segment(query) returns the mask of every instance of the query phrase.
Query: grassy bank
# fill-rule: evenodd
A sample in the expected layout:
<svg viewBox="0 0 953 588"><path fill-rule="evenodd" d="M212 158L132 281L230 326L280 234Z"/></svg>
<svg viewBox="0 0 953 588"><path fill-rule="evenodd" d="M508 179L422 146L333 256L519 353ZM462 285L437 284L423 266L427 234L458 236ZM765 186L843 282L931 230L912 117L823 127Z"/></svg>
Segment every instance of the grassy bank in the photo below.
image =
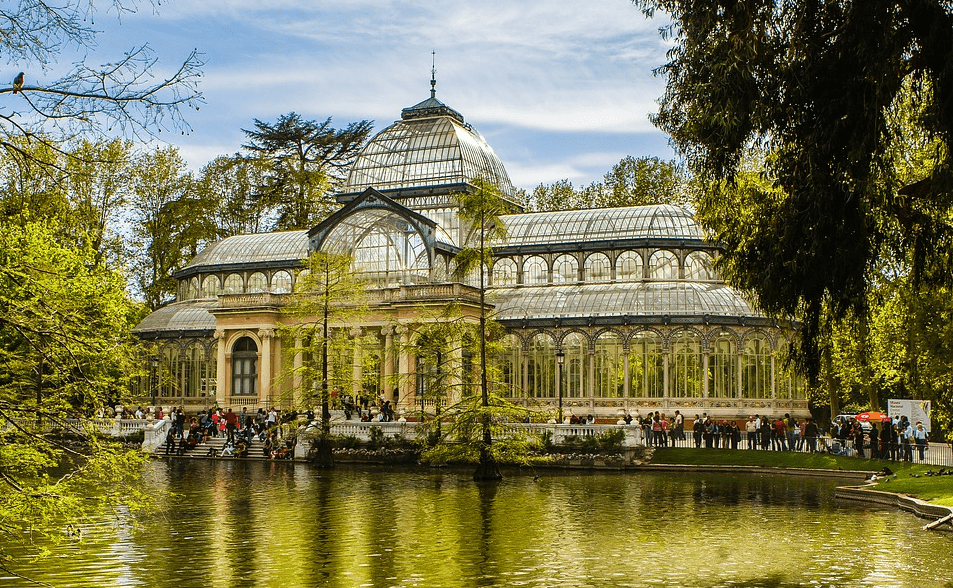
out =
<svg viewBox="0 0 953 588"><path fill-rule="evenodd" d="M940 467L821 454L740 450L730 451L714 449L663 449L655 452L650 462L654 464L708 465L753 466L837 470L847 470L876 472L888 467L897 475L880 481L873 487L878 490L911 495L936 504L953 507L953 476L926 476L927 471L938 471Z"/></svg>

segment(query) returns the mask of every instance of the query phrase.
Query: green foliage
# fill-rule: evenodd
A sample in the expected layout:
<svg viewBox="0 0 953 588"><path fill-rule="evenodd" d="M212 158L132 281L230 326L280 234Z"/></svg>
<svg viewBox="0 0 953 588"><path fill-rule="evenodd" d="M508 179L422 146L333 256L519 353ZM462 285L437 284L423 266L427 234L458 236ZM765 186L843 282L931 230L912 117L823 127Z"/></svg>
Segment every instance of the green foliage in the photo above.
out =
<svg viewBox="0 0 953 588"><path fill-rule="evenodd" d="M209 200L219 203L213 221L217 224L217 235L221 237L264 232L271 222L264 199L258 197L257 187L263 184L269 168L268 162L260 157L251 157L240 154L229 156L219 156L207 164L202 170L193 188L203 200Z"/></svg>
<svg viewBox="0 0 953 588"><path fill-rule="evenodd" d="M621 451L623 442L625 438L625 431L621 429L607 430L597 435L578 436L574 435L566 437L565 442L565 446L573 449L611 453L617 453Z"/></svg>
<svg viewBox="0 0 953 588"><path fill-rule="evenodd" d="M265 207L275 211L276 222L274 230L309 229L329 214L337 206L331 194L342 182L348 168L360 151L372 128L372 122L365 120L351 123L343 129L333 129L330 117L322 122L304 120L295 112L280 116L274 125L255 119L255 130L243 130L250 142L243 147L267 162L268 170L257 187L256 197L261 199Z"/></svg>
<svg viewBox="0 0 953 588"><path fill-rule="evenodd" d="M715 184L708 196L741 193L724 201L724 211L736 210L739 201L747 206L740 220L727 224L702 213L702 221L724 243L732 284L755 293L761 308L772 314L802 320L801 361L810 376L818 375L821 353L819 340L832 324L852 314L864 318L869 287L875 282L881 258L909 263L915 283L927 276L949 284L953 278L953 227L950 214L953 179L948 140L953 132L953 77L949 65L953 59L953 12L947 2L899 3L880 0L865 2L739 2L728 7L708 0L636 0L648 14L659 8L674 20L663 32L673 44L668 63L658 70L667 77L667 88L654 123L671 135L674 144L702 182ZM935 142L932 150L915 151L919 169L912 174L901 171L895 159L910 136L891 120L897 108L909 110L919 134ZM751 149L770 154L756 180L748 176L747 157Z"/></svg>
<svg viewBox="0 0 953 588"><path fill-rule="evenodd" d="M654 204L684 204L687 200L686 183L676 163L653 157L638 157L627 156L616 164L605 175L602 183L594 183L577 190L567 178L548 185L541 184L534 189L529 199L528 208L537 212L561 210L649 205Z"/></svg>

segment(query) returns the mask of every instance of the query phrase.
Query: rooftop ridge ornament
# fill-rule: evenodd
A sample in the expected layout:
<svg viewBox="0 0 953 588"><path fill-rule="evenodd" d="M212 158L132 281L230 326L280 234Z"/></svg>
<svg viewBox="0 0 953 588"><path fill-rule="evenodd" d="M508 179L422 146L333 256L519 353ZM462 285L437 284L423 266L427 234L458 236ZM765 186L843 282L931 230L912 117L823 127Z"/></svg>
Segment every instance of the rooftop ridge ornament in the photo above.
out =
<svg viewBox="0 0 953 588"><path fill-rule="evenodd" d="M401 111L401 119L404 120L430 118L445 116L453 119L463 125L466 125L463 117L460 113L441 102L435 96L436 92L435 88L436 84L435 51L432 51L432 62L430 86L431 86L429 98L411 107L405 108Z"/></svg>
<svg viewBox="0 0 953 588"><path fill-rule="evenodd" d="M432 50L432 64L430 86L431 84L431 98L435 99L435 87L436 83L435 78L436 71L435 66L435 51Z"/></svg>

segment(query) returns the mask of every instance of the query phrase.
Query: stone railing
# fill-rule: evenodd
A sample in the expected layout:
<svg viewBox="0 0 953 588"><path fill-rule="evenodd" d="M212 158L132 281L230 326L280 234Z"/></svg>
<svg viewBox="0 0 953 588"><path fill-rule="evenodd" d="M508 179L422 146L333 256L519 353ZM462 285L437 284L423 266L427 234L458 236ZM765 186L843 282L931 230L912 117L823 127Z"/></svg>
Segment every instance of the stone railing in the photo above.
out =
<svg viewBox="0 0 953 588"><path fill-rule="evenodd" d="M221 308L235 308L276 307L286 304L288 300L288 294L276 294L265 292L260 293L222 294L218 297Z"/></svg>

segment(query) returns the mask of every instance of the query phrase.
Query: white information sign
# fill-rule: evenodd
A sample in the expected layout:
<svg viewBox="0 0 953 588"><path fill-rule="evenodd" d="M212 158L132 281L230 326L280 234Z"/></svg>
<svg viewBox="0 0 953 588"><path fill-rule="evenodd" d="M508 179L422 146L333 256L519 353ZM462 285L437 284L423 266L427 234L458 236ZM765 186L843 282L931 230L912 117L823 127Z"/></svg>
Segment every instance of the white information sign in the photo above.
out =
<svg viewBox="0 0 953 588"><path fill-rule="evenodd" d="M931 429L930 415L931 411L931 401L927 400L907 400L891 399L887 401L889 415L895 422L901 415L906 415L911 423L915 424L918 420L922 422L926 431L930 433Z"/></svg>

